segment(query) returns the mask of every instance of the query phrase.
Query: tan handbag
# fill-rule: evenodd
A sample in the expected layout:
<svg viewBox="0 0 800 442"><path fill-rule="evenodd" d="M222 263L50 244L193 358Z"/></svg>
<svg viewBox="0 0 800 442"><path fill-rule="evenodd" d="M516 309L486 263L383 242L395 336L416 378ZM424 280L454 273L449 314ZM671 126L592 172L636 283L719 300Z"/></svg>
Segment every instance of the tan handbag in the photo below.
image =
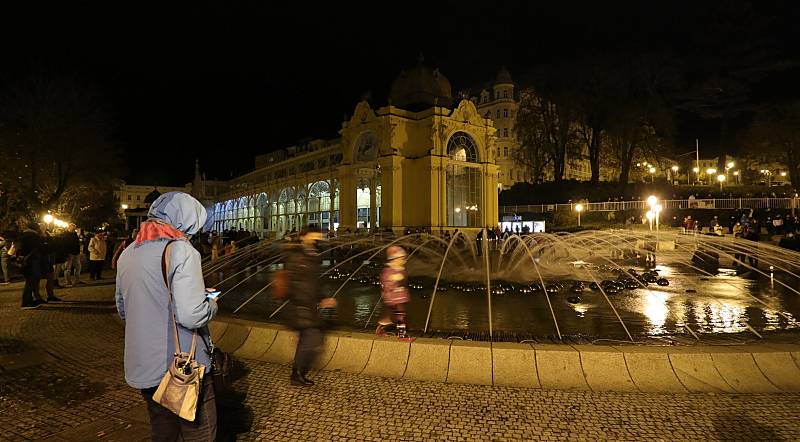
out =
<svg viewBox="0 0 800 442"><path fill-rule="evenodd" d="M165 248L162 258L162 273L170 294L169 307L171 312L175 349L174 358L153 396L153 400L176 414L185 420L194 421L196 413L205 367L197 362L195 358L197 331L194 330L191 349L189 353L181 352L177 325L173 308L173 295L167 279L167 270L170 241Z"/></svg>

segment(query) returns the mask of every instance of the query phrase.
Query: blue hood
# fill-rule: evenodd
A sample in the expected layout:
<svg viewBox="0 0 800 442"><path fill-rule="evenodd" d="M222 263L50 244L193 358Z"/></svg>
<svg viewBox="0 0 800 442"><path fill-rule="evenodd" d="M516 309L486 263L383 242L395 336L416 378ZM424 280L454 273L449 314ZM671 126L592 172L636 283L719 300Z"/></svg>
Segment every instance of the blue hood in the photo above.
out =
<svg viewBox="0 0 800 442"><path fill-rule="evenodd" d="M148 217L168 223L180 231L186 234L193 235L200 231L204 226L208 217L206 208L195 198L183 192L169 192L163 194L152 203L148 213Z"/></svg>

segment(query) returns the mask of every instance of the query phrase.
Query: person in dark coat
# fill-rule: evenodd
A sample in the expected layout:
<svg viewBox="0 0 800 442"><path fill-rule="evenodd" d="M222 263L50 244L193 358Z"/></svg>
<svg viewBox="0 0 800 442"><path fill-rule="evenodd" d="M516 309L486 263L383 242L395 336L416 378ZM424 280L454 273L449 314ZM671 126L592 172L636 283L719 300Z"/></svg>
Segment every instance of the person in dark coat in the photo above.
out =
<svg viewBox="0 0 800 442"><path fill-rule="evenodd" d="M81 257L81 241L76 232L76 224L70 224L62 239L63 241L63 245L67 254L67 258L65 266L65 282L67 286L73 286L78 284L82 266Z"/></svg>
<svg viewBox="0 0 800 442"><path fill-rule="evenodd" d="M289 300L288 310L289 316L289 326L298 332L298 341L290 380L293 385L309 386L315 384L306 377L320 351L323 342L322 323L319 313L318 308L333 308L336 304L335 299L322 297L320 277L321 273L321 256L317 247L317 242L323 240L323 235L317 226L309 226L301 231L299 235L299 244L295 243L287 246L285 264L287 272Z"/></svg>
<svg viewBox="0 0 800 442"><path fill-rule="evenodd" d="M53 269L45 255L42 235L38 223L30 223L27 229L20 236L16 245L16 254L22 273L25 278L25 285L23 289L21 307L24 309L37 308L42 304L47 302L40 296L40 281L42 277L45 266L49 266L51 272Z"/></svg>
<svg viewBox="0 0 800 442"><path fill-rule="evenodd" d="M46 285L47 301L60 301L62 300L54 295L54 290L58 285L57 283L55 270L56 264L56 257L58 246L58 241L55 237L46 233L42 235L41 250L41 272L42 276L46 281Z"/></svg>

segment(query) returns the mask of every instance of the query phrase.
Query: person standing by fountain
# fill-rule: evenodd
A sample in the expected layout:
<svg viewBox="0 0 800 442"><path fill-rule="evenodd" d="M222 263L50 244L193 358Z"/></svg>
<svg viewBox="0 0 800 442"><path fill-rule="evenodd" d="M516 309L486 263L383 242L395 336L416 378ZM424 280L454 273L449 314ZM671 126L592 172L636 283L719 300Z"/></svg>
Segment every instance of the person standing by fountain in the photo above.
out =
<svg viewBox="0 0 800 442"><path fill-rule="evenodd" d="M386 265L381 275L381 283L382 289L381 293L383 302L386 307L386 311L384 317L378 321L378 325L376 329L376 334L381 335L385 327L392 324L396 326L398 337L405 337L406 333L406 305L409 301L408 282L407 273L405 267L407 255L406 251L402 247L396 246L392 246L387 249L387 258Z"/></svg>
<svg viewBox="0 0 800 442"><path fill-rule="evenodd" d="M315 383L306 377L320 351L323 342L322 323L319 313L318 308L333 308L337 305L334 298L322 298L321 277L321 256L319 252L317 243L324 238L318 226L309 226L301 230L299 237L300 244L291 244L287 246L285 267L287 272L289 300L290 327L298 332L298 340L290 380L292 385L311 386Z"/></svg>

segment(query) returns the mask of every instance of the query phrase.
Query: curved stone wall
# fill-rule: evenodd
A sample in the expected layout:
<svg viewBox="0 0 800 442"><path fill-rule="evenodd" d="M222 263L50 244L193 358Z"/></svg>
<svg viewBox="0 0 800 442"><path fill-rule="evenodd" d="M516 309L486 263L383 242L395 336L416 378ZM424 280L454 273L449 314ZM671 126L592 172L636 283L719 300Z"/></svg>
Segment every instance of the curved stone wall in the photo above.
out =
<svg viewBox="0 0 800 442"><path fill-rule="evenodd" d="M323 370L337 370L379 376L429 381L537 388L603 391L760 393L765 392L800 392L800 344L768 344L732 346L700 346L682 347L527 344L431 339L420 338L410 342L363 333L334 331L327 333L316 368ZM237 357L287 364L292 361L297 340L295 332L276 325L231 319L220 319L211 324L212 337L219 347Z"/></svg>

